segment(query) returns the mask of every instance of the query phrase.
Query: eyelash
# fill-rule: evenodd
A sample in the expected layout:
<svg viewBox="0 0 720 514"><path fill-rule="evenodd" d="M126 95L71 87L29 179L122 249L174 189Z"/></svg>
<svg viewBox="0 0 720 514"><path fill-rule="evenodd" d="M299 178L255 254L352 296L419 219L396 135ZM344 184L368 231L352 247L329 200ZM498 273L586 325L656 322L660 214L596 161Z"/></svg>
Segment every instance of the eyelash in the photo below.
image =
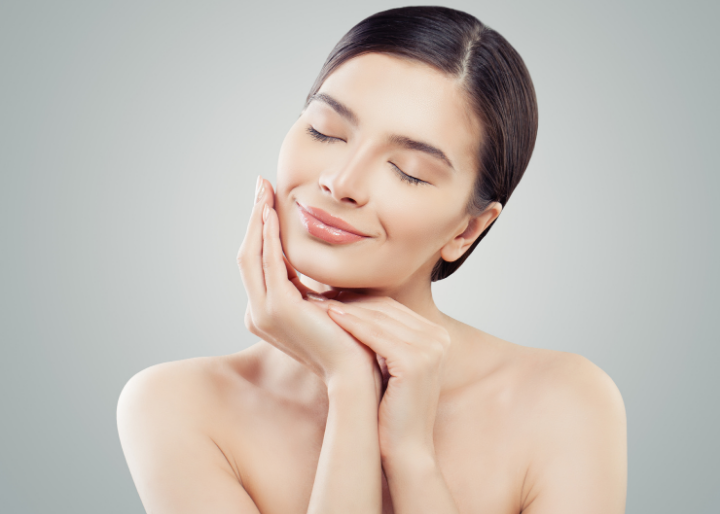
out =
<svg viewBox="0 0 720 514"><path fill-rule="evenodd" d="M388 163L393 167L394 170L398 175L401 180L411 184L417 185L421 183L425 184L426 182L403 172L399 167L397 167L393 162Z"/></svg>
<svg viewBox="0 0 720 514"><path fill-rule="evenodd" d="M326 135L319 132L311 126L308 126L307 133L314 139L321 142L343 141L339 138L331 137Z"/></svg>
<svg viewBox="0 0 720 514"><path fill-rule="evenodd" d="M344 141L344 140L323 134L315 129L311 126L308 126L307 133L314 139L319 142L330 143L336 141ZM389 163L401 180L410 184L417 185L421 183L425 184L426 182L403 172L400 168L390 161Z"/></svg>

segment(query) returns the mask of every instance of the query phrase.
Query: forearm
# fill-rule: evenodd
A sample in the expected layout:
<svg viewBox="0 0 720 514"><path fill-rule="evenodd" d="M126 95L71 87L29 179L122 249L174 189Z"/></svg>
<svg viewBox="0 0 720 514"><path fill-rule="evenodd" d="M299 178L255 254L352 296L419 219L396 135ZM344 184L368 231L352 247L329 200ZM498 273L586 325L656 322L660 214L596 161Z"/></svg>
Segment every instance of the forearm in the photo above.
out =
<svg viewBox="0 0 720 514"><path fill-rule="evenodd" d="M381 468L377 422L378 398L371 378L358 380L343 379L332 382L328 387L329 409L323 442L307 514L381 514Z"/></svg>
<svg viewBox="0 0 720 514"><path fill-rule="evenodd" d="M457 508L434 456L424 453L418 452L403 458L383 459L383 466L391 495L395 514L458 514Z"/></svg>

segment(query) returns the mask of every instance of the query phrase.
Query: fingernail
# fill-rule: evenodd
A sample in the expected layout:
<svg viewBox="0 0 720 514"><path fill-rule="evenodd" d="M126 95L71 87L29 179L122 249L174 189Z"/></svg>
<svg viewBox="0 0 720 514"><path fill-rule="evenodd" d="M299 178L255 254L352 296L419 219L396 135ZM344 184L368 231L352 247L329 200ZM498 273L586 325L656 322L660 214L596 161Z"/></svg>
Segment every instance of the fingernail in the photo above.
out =
<svg viewBox="0 0 720 514"><path fill-rule="evenodd" d="M255 203L260 202L258 201L262 198L265 188L264 182L262 182L262 184L256 195Z"/></svg>
<svg viewBox="0 0 720 514"><path fill-rule="evenodd" d="M310 300L316 301L320 301L322 302L327 300L324 296L313 293L306 293L306 297Z"/></svg>
<svg viewBox="0 0 720 514"><path fill-rule="evenodd" d="M259 174L256 183L255 195L257 198L257 194L261 183L261 177Z"/></svg>
<svg viewBox="0 0 720 514"><path fill-rule="evenodd" d="M343 315L346 313L345 312L335 305L330 305L329 307L328 305L328 310L333 312L339 315Z"/></svg>
<svg viewBox="0 0 720 514"><path fill-rule="evenodd" d="M266 203L263 207L263 221L266 221L269 211L267 204Z"/></svg>

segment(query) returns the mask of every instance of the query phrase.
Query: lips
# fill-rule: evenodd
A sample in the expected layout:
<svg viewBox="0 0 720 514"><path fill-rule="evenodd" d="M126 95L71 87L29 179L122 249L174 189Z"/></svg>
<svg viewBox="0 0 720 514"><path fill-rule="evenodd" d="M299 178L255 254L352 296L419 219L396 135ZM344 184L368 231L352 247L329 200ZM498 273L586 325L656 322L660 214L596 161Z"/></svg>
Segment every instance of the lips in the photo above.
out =
<svg viewBox="0 0 720 514"><path fill-rule="evenodd" d="M331 215L322 209L306 206L296 201L301 221L310 234L329 243L336 244L346 244L356 242L371 237L360 231L350 224L339 218Z"/></svg>

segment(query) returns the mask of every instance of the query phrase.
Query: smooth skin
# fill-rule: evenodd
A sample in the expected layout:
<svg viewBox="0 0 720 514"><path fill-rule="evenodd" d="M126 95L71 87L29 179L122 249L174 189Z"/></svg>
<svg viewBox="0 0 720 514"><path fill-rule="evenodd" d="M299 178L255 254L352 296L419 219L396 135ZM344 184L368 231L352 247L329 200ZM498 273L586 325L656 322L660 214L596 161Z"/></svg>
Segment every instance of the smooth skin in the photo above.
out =
<svg viewBox="0 0 720 514"><path fill-rule="evenodd" d="M604 372L579 355L517 346L457 321L439 311L432 300L430 273L437 259L456 260L502 211L496 202L476 216L464 209L474 177L476 146L483 129L469 112L460 82L427 66L381 54L366 54L346 62L328 77L319 92L327 96L313 99L287 134L279 156L277 194L267 180L259 179L254 207L237 260L249 300L244 323L262 341L236 354L168 363L147 368L129 380L118 404L118 424L123 449L143 504L149 513L368 513L441 513L618 514L624 512L627 470L625 409L616 386ZM295 201L320 208L351 223L370 237L348 245L331 244L310 235L299 221ZM427 143L442 151L446 159L406 143L407 139Z"/></svg>

